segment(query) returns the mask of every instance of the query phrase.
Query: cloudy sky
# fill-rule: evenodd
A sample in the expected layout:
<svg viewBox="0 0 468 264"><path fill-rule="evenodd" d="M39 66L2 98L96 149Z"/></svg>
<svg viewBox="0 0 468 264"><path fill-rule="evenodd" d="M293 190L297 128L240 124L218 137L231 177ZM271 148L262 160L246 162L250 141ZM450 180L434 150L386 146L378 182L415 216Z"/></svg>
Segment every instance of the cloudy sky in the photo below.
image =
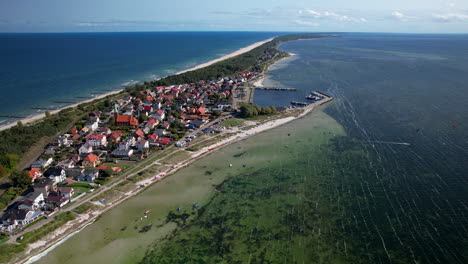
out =
<svg viewBox="0 0 468 264"><path fill-rule="evenodd" d="M228 0L54 0L0 0L0 32L56 32L143 31L290 31L347 32L393 32L416 33L468 33L468 0Z"/></svg>

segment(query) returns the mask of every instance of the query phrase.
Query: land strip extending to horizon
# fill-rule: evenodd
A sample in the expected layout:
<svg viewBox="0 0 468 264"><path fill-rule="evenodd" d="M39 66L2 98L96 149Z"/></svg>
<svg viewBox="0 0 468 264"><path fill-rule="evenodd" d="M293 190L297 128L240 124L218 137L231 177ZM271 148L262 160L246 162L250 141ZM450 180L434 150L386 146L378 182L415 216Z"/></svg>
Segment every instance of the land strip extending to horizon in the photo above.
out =
<svg viewBox="0 0 468 264"><path fill-rule="evenodd" d="M320 105L331 100L331 97L324 100L306 107L299 112L295 111L287 117L272 117L273 120L258 125L245 131L241 131L227 138L222 139L193 153L189 158L181 161L162 172L157 173L158 180L163 178L168 174L173 173L178 169L183 167L215 150L233 142L244 139L244 138L281 125L303 116L313 110L316 105ZM29 246L27 257L24 258L20 261L28 260L31 254L36 254L43 251L57 243L69 237L69 234L74 234L88 225L104 212L125 200L137 194L142 188L136 190L132 190L125 193L112 203L101 210L96 210L89 214L80 216L76 219L69 222L44 238L35 242ZM250 51L266 43L272 41L272 38L264 41L258 42L218 59L196 66L189 70L176 73L181 74L194 70L201 69L208 66L242 54ZM115 91L84 102L61 109L50 112L51 115L61 113L59 112L84 103L90 103L103 98L121 93L121 91ZM146 186L155 182L155 175L152 175L145 179L138 181L134 186ZM21 121L22 125L39 121L46 117L46 114L42 114ZM139 171L143 171L158 163L159 158L144 168L132 173L133 176ZM10 124L0 129L6 129L15 125ZM98 193L92 197L98 197ZM101 193L104 193L104 188Z"/></svg>
<svg viewBox="0 0 468 264"><path fill-rule="evenodd" d="M178 72L174 75L177 75L188 72L207 67L221 61L237 56L250 51L274 39L270 38L265 40L257 42L228 54L223 56L204 63L202 63L191 68ZM112 95L118 94L125 90L124 88L118 90L102 94L95 97L91 99L86 100L72 104L56 109L47 112L51 114L56 114L65 109L72 107L76 107L81 104L93 102L93 101L105 98ZM42 113L18 120L14 122L0 126L0 131L5 130L17 125L18 121L24 124L29 124L44 119L46 116L46 112Z"/></svg>

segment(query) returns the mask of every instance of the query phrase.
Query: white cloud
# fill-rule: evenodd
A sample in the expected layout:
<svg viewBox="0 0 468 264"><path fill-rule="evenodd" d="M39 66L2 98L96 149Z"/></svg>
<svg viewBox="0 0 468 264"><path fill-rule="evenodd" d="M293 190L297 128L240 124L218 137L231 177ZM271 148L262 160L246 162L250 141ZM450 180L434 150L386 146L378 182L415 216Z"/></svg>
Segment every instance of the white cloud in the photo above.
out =
<svg viewBox="0 0 468 264"><path fill-rule="evenodd" d="M319 18L321 16L320 12L319 12L312 10L306 10L306 13L314 17Z"/></svg>
<svg viewBox="0 0 468 264"><path fill-rule="evenodd" d="M316 27L320 25L320 24L308 21L298 20L293 21L297 24L301 25L312 26Z"/></svg>
<svg viewBox="0 0 468 264"><path fill-rule="evenodd" d="M412 19L416 19L416 17L406 15L401 12L397 11L393 11L391 14L391 16L393 19L397 19L397 20L405 22L410 20Z"/></svg>
<svg viewBox="0 0 468 264"><path fill-rule="evenodd" d="M353 22L357 23L362 22L367 22L367 18L358 17L354 17L346 15L342 15L331 11L325 11L321 12L309 9L304 10L306 11L300 11L299 14L303 14L304 17L310 17L318 19L328 19L346 22Z"/></svg>
<svg viewBox="0 0 468 264"><path fill-rule="evenodd" d="M445 14L433 14L432 16L436 21L443 22L461 21L464 22L464 21L468 21L468 16L467 14L457 13L449 13Z"/></svg>

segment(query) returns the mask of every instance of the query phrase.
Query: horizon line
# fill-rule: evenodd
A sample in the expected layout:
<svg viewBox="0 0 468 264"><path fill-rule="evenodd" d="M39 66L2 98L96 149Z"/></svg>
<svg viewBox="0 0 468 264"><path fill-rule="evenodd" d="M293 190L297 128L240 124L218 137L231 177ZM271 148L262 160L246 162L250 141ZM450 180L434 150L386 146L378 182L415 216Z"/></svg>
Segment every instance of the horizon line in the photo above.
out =
<svg viewBox="0 0 468 264"><path fill-rule="evenodd" d="M47 32L49 31L39 32L0 32L0 34L91 34L114 33L196 33L223 33L227 32L248 33L300 33L333 34L350 34L348 33L357 34L410 34L429 35L433 34L440 35L468 35L468 32L405 32L380 32L376 31L371 32L361 31L281 31L259 30L204 30L157 30L147 31L144 30L140 31L55 31Z"/></svg>

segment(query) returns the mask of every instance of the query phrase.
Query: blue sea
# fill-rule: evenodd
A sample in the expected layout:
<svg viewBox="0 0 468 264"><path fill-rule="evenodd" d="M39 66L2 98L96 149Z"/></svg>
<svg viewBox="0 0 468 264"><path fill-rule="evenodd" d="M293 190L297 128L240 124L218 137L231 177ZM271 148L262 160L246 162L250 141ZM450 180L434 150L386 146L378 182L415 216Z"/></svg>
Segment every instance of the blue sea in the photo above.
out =
<svg viewBox="0 0 468 264"><path fill-rule="evenodd" d="M18 118L8 118L4 116L26 117L45 111L37 108L54 109L111 91L122 89L122 85L131 84L140 81L151 80L170 75L222 56L259 41L281 34L269 32L139 32L135 33L60 33L28 34L0 34L0 125L14 121Z"/></svg>

